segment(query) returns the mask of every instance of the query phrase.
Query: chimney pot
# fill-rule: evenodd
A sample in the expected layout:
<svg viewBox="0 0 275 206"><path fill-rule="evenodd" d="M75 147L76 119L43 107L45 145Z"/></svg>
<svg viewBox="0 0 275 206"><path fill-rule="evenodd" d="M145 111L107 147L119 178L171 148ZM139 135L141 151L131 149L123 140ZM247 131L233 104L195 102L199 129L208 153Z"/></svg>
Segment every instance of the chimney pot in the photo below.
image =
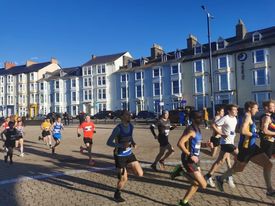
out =
<svg viewBox="0 0 275 206"><path fill-rule="evenodd" d="M5 63L4 61L4 67L6 70L11 68L17 65L15 63L6 61Z"/></svg>

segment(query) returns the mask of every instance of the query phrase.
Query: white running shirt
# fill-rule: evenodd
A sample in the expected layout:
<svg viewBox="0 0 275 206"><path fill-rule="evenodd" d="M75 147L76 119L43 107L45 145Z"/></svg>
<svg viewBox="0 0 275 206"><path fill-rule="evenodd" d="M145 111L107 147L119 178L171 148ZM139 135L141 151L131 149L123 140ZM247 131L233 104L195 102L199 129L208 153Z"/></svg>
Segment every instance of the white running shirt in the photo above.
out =
<svg viewBox="0 0 275 206"><path fill-rule="evenodd" d="M236 127L237 123L237 118L235 117L231 117L228 115L227 115L216 121L216 125L221 127L222 132L228 137L225 138L221 137L221 144L233 144L234 146L234 140L236 135L235 132Z"/></svg>

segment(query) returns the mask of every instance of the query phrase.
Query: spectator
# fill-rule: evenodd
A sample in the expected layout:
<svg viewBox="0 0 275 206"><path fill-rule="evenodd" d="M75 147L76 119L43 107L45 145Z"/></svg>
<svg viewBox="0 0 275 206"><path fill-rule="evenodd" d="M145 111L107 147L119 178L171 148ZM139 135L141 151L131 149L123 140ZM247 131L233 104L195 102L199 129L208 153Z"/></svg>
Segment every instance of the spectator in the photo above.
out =
<svg viewBox="0 0 275 206"><path fill-rule="evenodd" d="M209 129L208 124L209 119L209 115L207 110L208 109L204 107L203 110L203 117L205 128L205 129Z"/></svg>

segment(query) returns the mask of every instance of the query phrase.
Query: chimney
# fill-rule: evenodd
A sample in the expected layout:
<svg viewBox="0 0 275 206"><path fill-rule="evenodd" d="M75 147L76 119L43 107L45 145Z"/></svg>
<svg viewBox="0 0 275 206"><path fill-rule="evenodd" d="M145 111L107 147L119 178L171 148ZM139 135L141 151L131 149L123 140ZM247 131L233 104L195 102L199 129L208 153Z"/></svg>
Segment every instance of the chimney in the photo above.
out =
<svg viewBox="0 0 275 206"><path fill-rule="evenodd" d="M51 63L54 64L58 64L58 60L56 58L52 57L51 59Z"/></svg>
<svg viewBox="0 0 275 206"><path fill-rule="evenodd" d="M15 66L16 66L16 64L12 62L6 62L8 61L4 62L4 68L7 70Z"/></svg>
<svg viewBox="0 0 275 206"><path fill-rule="evenodd" d="M160 56L164 53L163 49L160 45L156 44L153 44L153 47L151 49L151 57L155 59L156 58L159 56Z"/></svg>
<svg viewBox="0 0 275 206"><path fill-rule="evenodd" d="M187 48L189 49L193 49L195 45L196 45L198 41L197 42L197 37L196 37L193 35L191 33L187 39Z"/></svg>
<svg viewBox="0 0 275 206"><path fill-rule="evenodd" d="M35 62L31 60L27 60L26 65L28 67L37 63L38 62Z"/></svg>
<svg viewBox="0 0 275 206"><path fill-rule="evenodd" d="M247 30L242 20L240 19L239 18L238 24L236 26L236 36L237 40L242 40L245 36L247 32Z"/></svg>
<svg viewBox="0 0 275 206"><path fill-rule="evenodd" d="M95 59L96 57L93 53L92 55L92 59Z"/></svg>

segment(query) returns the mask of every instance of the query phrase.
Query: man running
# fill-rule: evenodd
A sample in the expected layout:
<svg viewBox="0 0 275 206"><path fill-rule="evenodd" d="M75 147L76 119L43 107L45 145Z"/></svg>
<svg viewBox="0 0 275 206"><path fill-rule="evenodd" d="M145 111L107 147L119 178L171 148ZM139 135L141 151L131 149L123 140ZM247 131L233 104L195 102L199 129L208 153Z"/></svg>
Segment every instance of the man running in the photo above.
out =
<svg viewBox="0 0 275 206"><path fill-rule="evenodd" d="M197 111L190 111L190 118L192 122L190 126L187 127L178 142L178 146L182 152L181 158L183 166L187 172L185 173L191 184L191 186L186 193L184 197L180 202L179 205L186 206L190 205L189 201L197 191L199 187L205 189L207 185L206 181L201 171L200 166L200 161L199 157L200 153L200 147L208 147L210 143L202 143L202 135L199 127L202 122L202 115ZM174 171L179 174L181 171ZM183 170L180 166L178 169Z"/></svg>
<svg viewBox="0 0 275 206"><path fill-rule="evenodd" d="M160 145L160 149L158 154L156 157L154 162L151 166L153 170L157 171L157 164L160 163L162 167L163 170L165 166L164 160L174 153L174 149L169 142L168 139L169 134L170 130L172 130L176 128L176 126L171 126L169 118L169 112L166 110L164 110L161 117L156 124L152 124L150 127L150 129L156 140L157 138ZM154 129L157 127L158 129L158 134L157 136Z"/></svg>
<svg viewBox="0 0 275 206"><path fill-rule="evenodd" d="M9 157L10 161L10 164L14 163L13 162L13 149L15 146L16 139L17 139L20 134L19 133L15 127L15 123L11 121L8 123L8 127L10 127L4 131L3 134L4 134L6 138L5 142L5 146L7 149L7 153L4 157L5 164L6 163L7 163Z"/></svg>
<svg viewBox="0 0 275 206"><path fill-rule="evenodd" d="M51 149L52 145L52 139L50 129L51 131L51 126L52 126L50 122L50 118L48 117L46 117L44 121L41 125L40 127L42 131L42 137L41 139L40 135L38 139L40 140L44 139L43 140Z"/></svg>
<svg viewBox="0 0 275 206"><path fill-rule="evenodd" d="M228 177L237 172L242 172L246 166L249 161L251 161L256 164L263 168L263 172L265 181L267 188L266 196L275 197L275 192L272 187L271 180L271 176L272 164L267 156L256 144L256 138L259 138L256 130L256 126L255 122L253 118L258 111L258 106L256 102L246 102L244 107L246 112L240 129L241 135L239 143L239 153L235 162L232 168L228 170L221 176L216 176L216 185L219 190L223 192L223 181Z"/></svg>
<svg viewBox="0 0 275 206"><path fill-rule="evenodd" d="M61 122L61 118L59 115L56 119L56 123L55 121L54 124L52 126L53 139L54 139L56 143L55 144L52 148L52 154L55 154L55 148L60 144L62 137L61 130L64 130L64 127L62 123Z"/></svg>
<svg viewBox="0 0 275 206"><path fill-rule="evenodd" d="M87 115L84 122L78 127L77 132L78 137L82 136L81 135L80 132L83 131L83 140L86 147L87 148L80 146L80 151L83 155L83 150L87 150L89 155L89 164L93 166L94 164L95 166L95 162L92 158L92 155L91 150L92 152L93 139L92 139L95 132L95 126L91 119L89 115Z"/></svg>
<svg viewBox="0 0 275 206"><path fill-rule="evenodd" d="M123 202L126 200L121 197L121 191L124 187L126 183L128 178L126 166L130 166L136 175L143 176L143 171L140 164L137 160L135 156L132 151L132 147L136 148L136 144L133 138L133 131L134 127L130 122L131 118L131 114L125 109L122 113L121 120L122 122L115 127L112 133L107 142L107 146L114 147L114 156L116 168L117 168L118 176L117 188L114 195L114 200L117 202Z"/></svg>
<svg viewBox="0 0 275 206"><path fill-rule="evenodd" d="M18 132L18 135L16 139L16 145L15 145L17 149L20 145L19 151L20 149L20 157L24 157L24 151L23 153L24 145L24 138L23 140L24 132L24 127L21 117L18 117L17 119L17 123L16 128Z"/></svg>
<svg viewBox="0 0 275 206"><path fill-rule="evenodd" d="M212 166L210 170L206 175L205 177L208 183L211 187L215 187L215 184L212 178L212 175L223 165L224 161L227 161L227 164L230 169L231 167L230 154L235 155L239 154L238 153L238 148L235 147L234 143L235 135L236 137L235 131L237 124L237 120L238 106L233 104L229 104L231 105L228 105L228 115L225 116L215 122L212 126L216 133L220 135L221 135L221 149L219 155L217 159ZM233 188L235 187L234 181L232 176L229 176L228 181L230 187Z"/></svg>
<svg viewBox="0 0 275 206"><path fill-rule="evenodd" d="M210 142L212 142L213 146L213 148L211 148L211 156L214 157L215 157L218 149L219 144L220 145L221 136L214 128L213 130L213 134L211 138L210 137ZM218 107L216 111L216 115L212 124L212 129L214 125L214 124L224 116L224 108L222 107ZM221 131L221 126L216 127Z"/></svg>
<svg viewBox="0 0 275 206"><path fill-rule="evenodd" d="M270 100L270 101L263 102L263 107L265 111L265 115L264 113L260 120L260 133L261 141L260 145L262 149L270 159L275 153L274 149L275 149L274 145L275 133L275 121L272 117L272 115L275 111L275 105L274 101Z"/></svg>

